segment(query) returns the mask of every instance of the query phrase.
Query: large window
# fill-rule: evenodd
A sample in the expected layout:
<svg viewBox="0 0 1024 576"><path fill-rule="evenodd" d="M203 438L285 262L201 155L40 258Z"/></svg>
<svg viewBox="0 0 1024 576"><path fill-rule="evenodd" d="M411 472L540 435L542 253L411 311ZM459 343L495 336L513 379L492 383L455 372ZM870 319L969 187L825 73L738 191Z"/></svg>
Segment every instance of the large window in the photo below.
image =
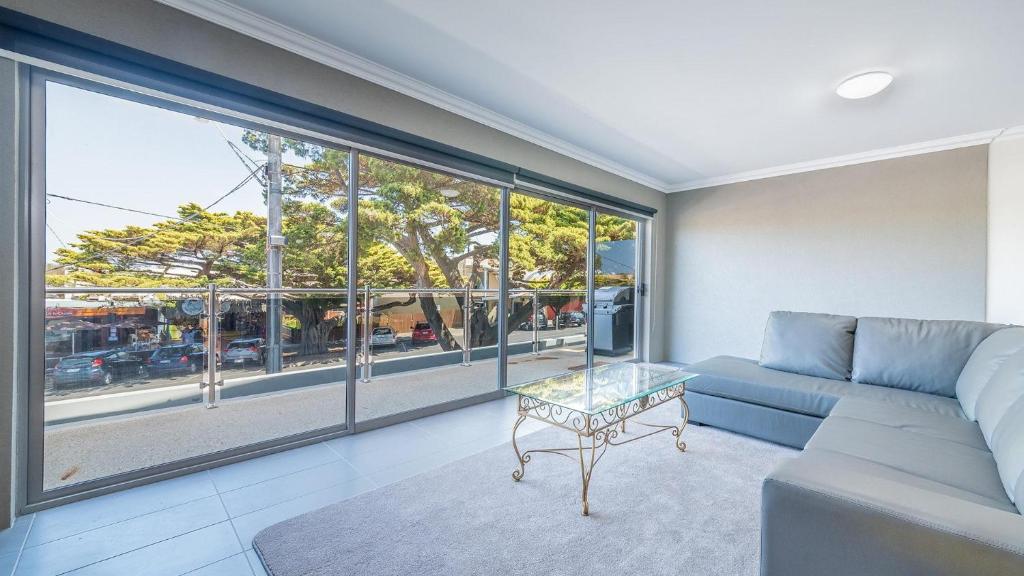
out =
<svg viewBox="0 0 1024 576"><path fill-rule="evenodd" d="M347 209L344 167L347 153L51 82L46 84L46 264L43 488L48 490L321 429L344 426L346 417L344 324L346 320ZM208 387L211 360L222 386ZM296 292L267 293L274 281ZM282 271L279 279L268 278L271 268ZM333 164L329 175L320 169L327 161Z"/></svg>
<svg viewBox="0 0 1024 576"><path fill-rule="evenodd" d="M563 372L586 368L588 364L587 337L590 310L587 304L587 271L589 232L589 211L578 206L515 192L511 197L508 271L510 287L508 314L510 364L508 370L508 384L512 385Z"/></svg>
<svg viewBox="0 0 1024 576"><path fill-rule="evenodd" d="M365 321L371 336L362 350L371 360L357 389L356 422L377 418L455 400L494 392L497 388L496 349L498 338L496 315L500 190L480 183L364 154L359 162L359 285L371 298ZM409 371L421 371L413 378Z"/></svg>
<svg viewBox="0 0 1024 576"><path fill-rule="evenodd" d="M598 357L595 362L623 361L635 358L635 342L638 312L637 282L639 222L623 217L601 213L596 216L594 274L595 294L593 344L594 354Z"/></svg>
<svg viewBox="0 0 1024 576"><path fill-rule="evenodd" d="M46 242L35 263L39 303L35 313L29 444L30 500L35 502L324 435L349 433L504 395L500 387L602 363L637 359L642 221L544 190L508 190L462 173L450 173L338 144L326 137L284 130L63 77L32 83L33 166L33 233Z"/></svg>

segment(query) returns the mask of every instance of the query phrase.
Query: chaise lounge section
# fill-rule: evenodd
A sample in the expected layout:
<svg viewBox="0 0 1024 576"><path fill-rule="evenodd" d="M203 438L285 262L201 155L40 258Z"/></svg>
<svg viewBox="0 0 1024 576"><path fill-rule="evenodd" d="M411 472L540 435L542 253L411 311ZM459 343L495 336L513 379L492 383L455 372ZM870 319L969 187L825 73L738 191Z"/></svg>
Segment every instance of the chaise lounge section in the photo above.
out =
<svg viewBox="0 0 1024 576"><path fill-rule="evenodd" d="M1024 375L1024 328L972 322L847 317L774 311L769 319L760 361L723 356L692 365L689 369L703 376L692 381L687 393L693 420L805 449L800 456L784 463L764 480L762 499L762 575L863 574L1024 574Z"/></svg>

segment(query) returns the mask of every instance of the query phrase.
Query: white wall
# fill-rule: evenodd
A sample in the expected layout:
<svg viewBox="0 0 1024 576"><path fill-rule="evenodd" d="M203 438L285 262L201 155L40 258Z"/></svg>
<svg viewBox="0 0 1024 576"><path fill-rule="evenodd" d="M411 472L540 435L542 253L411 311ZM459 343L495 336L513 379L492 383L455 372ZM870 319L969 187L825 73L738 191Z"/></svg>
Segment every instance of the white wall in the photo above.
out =
<svg viewBox="0 0 1024 576"><path fill-rule="evenodd" d="M1024 325L1024 135L998 139L991 144L989 153L988 258L987 319L992 322L1019 324Z"/></svg>
<svg viewBox="0 0 1024 576"><path fill-rule="evenodd" d="M757 358L768 313L778 309L855 315L981 320L985 319L987 219L987 145L670 194L665 222L670 240L666 251L668 359L691 363L720 353Z"/></svg>

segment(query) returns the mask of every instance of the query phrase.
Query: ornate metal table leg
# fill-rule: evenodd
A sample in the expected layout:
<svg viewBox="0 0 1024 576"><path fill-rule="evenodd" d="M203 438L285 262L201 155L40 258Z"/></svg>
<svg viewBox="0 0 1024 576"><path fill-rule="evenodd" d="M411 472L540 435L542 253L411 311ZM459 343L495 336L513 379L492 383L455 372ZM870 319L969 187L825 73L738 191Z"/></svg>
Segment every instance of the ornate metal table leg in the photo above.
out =
<svg viewBox="0 0 1024 576"><path fill-rule="evenodd" d="M579 459L582 481L582 515L589 516L589 504L588 495L591 476L595 463L595 455L597 447L596 442L596 435L591 435L590 459L589 466L585 463L584 452L589 449L583 446L583 436L577 433L578 439Z"/></svg>
<svg viewBox="0 0 1024 576"><path fill-rule="evenodd" d="M685 452L687 446L683 439L682 433L688 423L689 411L688 406L683 395L679 396L682 412L682 424L677 428L673 429L672 433L676 440L676 446L680 451Z"/></svg>
<svg viewBox="0 0 1024 576"><path fill-rule="evenodd" d="M525 465L530 459L530 455L528 454L523 455L518 446L516 436L517 429L526 418L526 414L520 411L518 418L513 427L512 432L512 443L519 464L517 469L513 471L512 476L513 480L517 481L521 480L525 472Z"/></svg>

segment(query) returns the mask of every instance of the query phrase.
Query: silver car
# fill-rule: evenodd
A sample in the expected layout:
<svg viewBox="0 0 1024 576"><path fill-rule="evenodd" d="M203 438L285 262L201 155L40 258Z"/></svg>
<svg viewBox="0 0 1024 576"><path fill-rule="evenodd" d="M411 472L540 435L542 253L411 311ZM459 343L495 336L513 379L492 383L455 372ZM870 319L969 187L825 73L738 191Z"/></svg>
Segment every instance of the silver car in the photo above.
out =
<svg viewBox="0 0 1024 576"><path fill-rule="evenodd" d="M390 327L378 327L373 329L371 340L371 346L395 346L397 343L397 336L394 330Z"/></svg>
<svg viewBox="0 0 1024 576"><path fill-rule="evenodd" d="M226 348L223 361L224 365L240 365L248 363L263 364L264 360L265 340L262 338L248 338L235 340L229 343Z"/></svg>

